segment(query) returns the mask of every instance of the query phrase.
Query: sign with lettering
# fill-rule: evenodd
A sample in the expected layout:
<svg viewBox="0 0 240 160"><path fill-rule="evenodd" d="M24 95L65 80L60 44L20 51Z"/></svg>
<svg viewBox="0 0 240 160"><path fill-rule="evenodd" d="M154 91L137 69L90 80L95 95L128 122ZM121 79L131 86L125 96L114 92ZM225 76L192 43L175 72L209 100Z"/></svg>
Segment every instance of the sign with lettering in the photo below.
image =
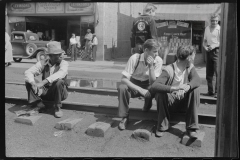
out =
<svg viewBox="0 0 240 160"><path fill-rule="evenodd" d="M52 3L46 2L48 3L36 3L36 13L42 13L46 14L51 13L64 13L64 3Z"/></svg>
<svg viewBox="0 0 240 160"><path fill-rule="evenodd" d="M163 46L167 47L169 51L169 53L176 53L177 48L182 45L186 45L191 44L191 23L189 22L173 21L172 19L171 21L157 20L156 22L157 26L158 26L159 23L161 27L157 27L157 28L158 40L162 42L163 44ZM164 26L162 24L169 24Z"/></svg>
<svg viewBox="0 0 240 160"><path fill-rule="evenodd" d="M66 3L65 6L65 13L79 13L87 15L90 15L94 13L94 3Z"/></svg>
<svg viewBox="0 0 240 160"><path fill-rule="evenodd" d="M35 3L28 3L24 2L26 3L9 3L7 7L8 8L7 10L9 14L16 14L14 13L19 14L17 13L24 14L31 14L35 13Z"/></svg>

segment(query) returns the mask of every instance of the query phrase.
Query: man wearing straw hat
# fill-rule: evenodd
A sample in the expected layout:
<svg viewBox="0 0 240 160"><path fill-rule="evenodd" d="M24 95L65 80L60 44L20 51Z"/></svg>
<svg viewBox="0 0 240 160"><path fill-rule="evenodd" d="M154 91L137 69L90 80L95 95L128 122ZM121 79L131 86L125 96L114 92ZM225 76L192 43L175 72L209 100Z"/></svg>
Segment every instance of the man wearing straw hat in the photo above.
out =
<svg viewBox="0 0 240 160"><path fill-rule="evenodd" d="M61 101L65 100L68 95L67 88L67 84L66 79L67 81L68 67L68 62L62 59L64 52L61 48L61 43L56 41L52 41L47 44L47 49L46 53L50 58L38 62L32 67L25 71L25 75L26 87L28 94L28 102L31 104L35 111L42 112L45 107L42 101L49 101L53 102L54 114L55 118L59 118L63 116L63 112L61 110L62 105ZM38 82L34 77L42 74L42 81Z"/></svg>

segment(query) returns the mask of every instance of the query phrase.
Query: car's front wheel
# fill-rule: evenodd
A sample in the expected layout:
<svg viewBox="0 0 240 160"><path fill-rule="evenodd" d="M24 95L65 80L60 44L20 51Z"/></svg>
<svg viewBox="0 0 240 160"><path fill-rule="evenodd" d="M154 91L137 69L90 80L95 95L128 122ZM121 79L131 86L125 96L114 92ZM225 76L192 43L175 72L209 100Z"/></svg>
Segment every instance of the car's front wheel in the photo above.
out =
<svg viewBox="0 0 240 160"><path fill-rule="evenodd" d="M36 57L37 61L45 60L47 57L47 56L44 51L40 51L38 52Z"/></svg>
<svg viewBox="0 0 240 160"><path fill-rule="evenodd" d="M22 58L14 58L12 59L16 62L21 62Z"/></svg>

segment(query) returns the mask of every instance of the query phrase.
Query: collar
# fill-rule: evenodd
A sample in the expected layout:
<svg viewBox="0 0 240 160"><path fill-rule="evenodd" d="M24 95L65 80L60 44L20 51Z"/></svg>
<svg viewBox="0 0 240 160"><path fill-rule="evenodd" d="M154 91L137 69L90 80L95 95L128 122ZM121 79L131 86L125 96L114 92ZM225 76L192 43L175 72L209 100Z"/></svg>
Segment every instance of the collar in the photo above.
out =
<svg viewBox="0 0 240 160"><path fill-rule="evenodd" d="M54 65L59 65L60 64L62 60L58 63L56 63L53 65L51 63L50 64L50 59L48 59L45 63L45 65L49 65L49 67L55 66Z"/></svg>
<svg viewBox="0 0 240 160"><path fill-rule="evenodd" d="M220 30L220 25L218 24L214 30ZM212 26L209 26L209 30L211 27Z"/></svg>

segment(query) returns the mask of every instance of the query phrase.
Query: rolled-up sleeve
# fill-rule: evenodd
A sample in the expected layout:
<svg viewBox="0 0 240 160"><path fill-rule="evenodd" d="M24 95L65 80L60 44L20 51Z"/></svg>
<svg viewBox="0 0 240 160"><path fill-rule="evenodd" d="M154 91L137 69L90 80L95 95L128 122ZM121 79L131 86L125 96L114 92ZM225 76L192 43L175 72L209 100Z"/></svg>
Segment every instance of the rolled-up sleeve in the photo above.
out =
<svg viewBox="0 0 240 160"><path fill-rule="evenodd" d="M47 78L46 78L49 82L50 83L54 82L55 80L64 78L68 73L68 66L69 66L68 62L67 62L63 60L60 64L60 69L56 72Z"/></svg>
<svg viewBox="0 0 240 160"><path fill-rule="evenodd" d="M36 64L27 70L26 70L24 74L25 76L25 81L30 83L34 81L34 77L35 77L41 74L43 67L41 63L39 62L36 63Z"/></svg>
<svg viewBox="0 0 240 160"><path fill-rule="evenodd" d="M161 57L157 56L155 59L155 63L154 68L155 77L159 77L162 72L162 69L163 61Z"/></svg>
<svg viewBox="0 0 240 160"><path fill-rule="evenodd" d="M128 78L129 80L132 75L134 71L134 66L136 63L136 54L135 54L133 55L129 58L129 59L125 68L122 72L122 74Z"/></svg>

